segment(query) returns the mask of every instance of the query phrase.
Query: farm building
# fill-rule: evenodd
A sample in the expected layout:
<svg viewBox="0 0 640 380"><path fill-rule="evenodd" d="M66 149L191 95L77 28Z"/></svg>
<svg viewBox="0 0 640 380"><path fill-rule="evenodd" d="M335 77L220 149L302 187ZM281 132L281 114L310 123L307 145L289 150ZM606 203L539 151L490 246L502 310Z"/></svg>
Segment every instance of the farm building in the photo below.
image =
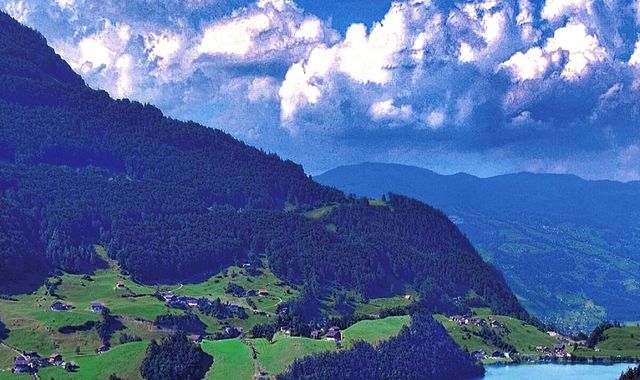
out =
<svg viewBox="0 0 640 380"><path fill-rule="evenodd" d="M66 305L60 301L56 301L50 306L50 310L53 311L66 311L69 309L68 305Z"/></svg>
<svg viewBox="0 0 640 380"><path fill-rule="evenodd" d="M51 354L48 359L50 365L61 365L63 362L63 357L59 354L53 353L55 354Z"/></svg>
<svg viewBox="0 0 640 380"><path fill-rule="evenodd" d="M331 327L328 331L326 337L327 340L332 341L340 341L342 337L341 334L339 327Z"/></svg>
<svg viewBox="0 0 640 380"><path fill-rule="evenodd" d="M100 303L92 303L91 306L91 311L95 313L101 313L104 311L105 307Z"/></svg>

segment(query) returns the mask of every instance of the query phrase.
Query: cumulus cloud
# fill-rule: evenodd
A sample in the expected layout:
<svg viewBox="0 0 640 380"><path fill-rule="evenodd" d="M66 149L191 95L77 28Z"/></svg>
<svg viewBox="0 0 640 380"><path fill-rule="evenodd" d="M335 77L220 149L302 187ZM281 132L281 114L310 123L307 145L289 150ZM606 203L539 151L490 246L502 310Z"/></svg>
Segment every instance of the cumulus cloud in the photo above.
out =
<svg viewBox="0 0 640 380"><path fill-rule="evenodd" d="M636 101L640 87L640 1L598 0L417 0L390 1L387 14L372 24L353 23L341 33L331 28L331 21L310 14L293 0L164 0L151 4L145 0L91 2L78 0L0 0L0 7L18 19L40 30L54 47L91 86L103 88L116 97L128 97L157 104L173 117L189 119L224 129L249 142L302 162L313 173L343 163L370 160L388 160L456 171L475 167L464 160L483 160L482 174L512 170L572 172L592 177L636 179L638 160L633 158L640 141L640 104Z"/></svg>

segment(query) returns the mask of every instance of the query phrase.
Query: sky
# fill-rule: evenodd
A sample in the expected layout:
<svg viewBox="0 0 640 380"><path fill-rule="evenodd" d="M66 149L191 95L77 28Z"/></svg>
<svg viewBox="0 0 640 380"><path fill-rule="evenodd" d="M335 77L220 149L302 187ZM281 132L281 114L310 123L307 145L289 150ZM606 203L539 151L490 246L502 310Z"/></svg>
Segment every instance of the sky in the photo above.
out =
<svg viewBox="0 0 640 380"><path fill-rule="evenodd" d="M224 130L252 145L302 164L309 174L318 174L337 166L365 162L390 162L426 167L442 173L466 172L481 176L523 171L576 174L589 179L640 180L640 0L414 0L393 2L378 0L99 0L0 0L0 8L25 24L39 30L91 87L105 89L115 98L128 98L156 105L169 116Z"/></svg>

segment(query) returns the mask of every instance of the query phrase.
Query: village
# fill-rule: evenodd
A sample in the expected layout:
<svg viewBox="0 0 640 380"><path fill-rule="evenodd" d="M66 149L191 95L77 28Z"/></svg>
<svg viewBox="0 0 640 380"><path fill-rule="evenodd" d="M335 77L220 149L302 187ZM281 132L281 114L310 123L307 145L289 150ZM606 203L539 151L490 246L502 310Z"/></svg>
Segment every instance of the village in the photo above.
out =
<svg viewBox="0 0 640 380"><path fill-rule="evenodd" d="M571 360L572 356L569 347L580 345L584 345L585 341L578 341L554 331L547 331L546 333L555 343L551 345L543 345L529 346L531 353L518 352L515 350L495 350L488 352L484 350L475 350L471 352L472 357L477 361L491 362L492 361L525 361L548 360ZM483 340L491 339L500 341L502 336L509 333L508 327L497 319L491 316L482 318L477 316L469 315L455 315L448 317L448 320L456 324L463 332L472 334L477 336Z"/></svg>

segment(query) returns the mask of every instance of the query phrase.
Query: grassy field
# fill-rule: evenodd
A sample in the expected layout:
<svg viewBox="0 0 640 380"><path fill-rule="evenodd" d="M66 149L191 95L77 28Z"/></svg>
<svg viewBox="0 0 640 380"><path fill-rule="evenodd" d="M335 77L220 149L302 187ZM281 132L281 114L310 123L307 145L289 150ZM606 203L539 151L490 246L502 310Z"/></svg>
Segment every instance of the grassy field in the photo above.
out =
<svg viewBox="0 0 640 380"><path fill-rule="evenodd" d="M313 354L322 352L333 351L336 349L335 343L324 340L316 340L308 338L296 337L290 337L283 334L276 334L271 344L264 339L254 339L250 340L250 344L256 349L259 367L270 374L279 374L285 371L287 367L297 359Z"/></svg>
<svg viewBox="0 0 640 380"><path fill-rule="evenodd" d="M210 341L205 341L202 345L203 350L214 357L214 364L204 379L252 379L254 372L254 365L251 350L247 344L238 339L228 339L230 340Z"/></svg>
<svg viewBox="0 0 640 380"><path fill-rule="evenodd" d="M343 344L345 348L350 348L355 341L365 341L373 344L377 344L390 338L397 335L403 327L408 325L410 322L410 316L393 316L387 318L376 320L369 320L361 321L348 328L343 331Z"/></svg>
<svg viewBox="0 0 640 380"><path fill-rule="evenodd" d="M505 342L510 344L516 348L519 353L536 355L535 346L544 346L551 347L556 344L558 340L539 330L535 327L519 320L510 317L497 315L492 315L488 309L480 309L474 309L474 317L489 321L493 319L497 320L504 327L496 329L502 337ZM481 328L471 324L461 326L445 317L437 314L436 319L442 323L452 337L461 347L471 351L481 350L489 353L495 351L502 351L488 342L479 335Z"/></svg>
<svg viewBox="0 0 640 380"><path fill-rule="evenodd" d="M205 341L202 346L204 350L214 357L214 365L207 375L206 379L228 379L241 380L253 378L254 371L259 371L271 375L276 375L282 373L296 360L316 353L336 351L336 343L324 339L318 340L308 338L288 336L278 332L270 343L265 339L235 339L215 341ZM353 342L360 340L375 344L398 334L403 326L409 323L409 316L401 316L369 321L360 321L344 331L344 348L350 347ZM252 353L255 348L257 358L253 360Z"/></svg>
<svg viewBox="0 0 640 380"><path fill-rule="evenodd" d="M574 352L576 356L587 357L625 357L640 357L640 327L636 326L625 326L621 327L616 327L609 329L604 332L605 339L597 345L598 351L593 350L581 347Z"/></svg>
<svg viewBox="0 0 640 380"><path fill-rule="evenodd" d="M75 361L79 366L79 371L72 373L67 372L60 367L47 367L40 370L39 373L40 378L45 379L53 378L57 380L80 380L107 379L111 373L115 373L121 378L129 380L141 379L139 368L144 358L146 348L149 343L143 342L134 342L115 347L108 352L100 355L95 354L79 356L70 356L65 359L69 361Z"/></svg>

